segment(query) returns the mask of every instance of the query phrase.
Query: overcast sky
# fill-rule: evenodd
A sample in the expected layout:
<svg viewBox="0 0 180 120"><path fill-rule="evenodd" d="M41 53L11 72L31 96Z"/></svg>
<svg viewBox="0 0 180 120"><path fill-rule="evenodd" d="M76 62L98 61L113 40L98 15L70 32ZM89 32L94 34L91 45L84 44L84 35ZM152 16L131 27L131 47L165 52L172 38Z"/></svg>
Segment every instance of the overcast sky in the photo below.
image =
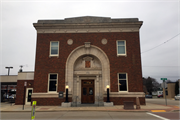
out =
<svg viewBox="0 0 180 120"><path fill-rule="evenodd" d="M32 24L37 22L37 20L42 19L62 19L71 17L88 16L96 16L116 18L139 18L140 21L144 21L140 31L141 56L142 62L142 69L143 77L152 77L161 82L160 78L164 77L169 79L173 81L180 79L180 35L178 35L180 32L179 25L180 27L180 18L179 20L180 12L180 1L178 0L123 0L125 1L119 0L114 1L106 0L93 1L89 2L85 0L74 0L69 1L47 0L1 0L1 7L0 11L1 17L1 21L0 28L1 26L0 39L0 75L7 75L7 69L4 68L7 66L11 66L14 68L10 70L10 75L17 75L20 65L24 65L23 71L34 71L35 60L36 40L37 35L35 29ZM161 45L158 47L155 46ZM151 48L157 47L154 49Z"/></svg>

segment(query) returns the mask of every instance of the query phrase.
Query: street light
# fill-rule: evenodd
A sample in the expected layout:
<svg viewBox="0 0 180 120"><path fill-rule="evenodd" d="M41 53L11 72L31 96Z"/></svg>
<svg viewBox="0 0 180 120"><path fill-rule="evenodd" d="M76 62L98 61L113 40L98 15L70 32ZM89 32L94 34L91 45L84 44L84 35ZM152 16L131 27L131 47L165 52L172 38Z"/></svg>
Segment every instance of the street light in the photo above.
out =
<svg viewBox="0 0 180 120"><path fill-rule="evenodd" d="M107 90L107 101L105 102L110 102L109 97L109 85L106 86Z"/></svg>
<svg viewBox="0 0 180 120"><path fill-rule="evenodd" d="M12 67L6 67L4 68L8 69L8 77L9 75L10 69L14 68Z"/></svg>
<svg viewBox="0 0 180 120"><path fill-rule="evenodd" d="M66 99L65 103L66 103L70 102L68 100L68 90L69 86L67 84L66 87Z"/></svg>

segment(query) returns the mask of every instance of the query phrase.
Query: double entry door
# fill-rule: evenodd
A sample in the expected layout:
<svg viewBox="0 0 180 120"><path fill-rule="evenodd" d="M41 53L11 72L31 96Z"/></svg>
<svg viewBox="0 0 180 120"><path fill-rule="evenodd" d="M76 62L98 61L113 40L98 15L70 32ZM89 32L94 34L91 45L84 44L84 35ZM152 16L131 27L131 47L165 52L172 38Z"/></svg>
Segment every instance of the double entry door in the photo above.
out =
<svg viewBox="0 0 180 120"><path fill-rule="evenodd" d="M94 97L95 93L94 92L94 80L82 80L81 85L81 103L87 104L92 103L94 103Z"/></svg>

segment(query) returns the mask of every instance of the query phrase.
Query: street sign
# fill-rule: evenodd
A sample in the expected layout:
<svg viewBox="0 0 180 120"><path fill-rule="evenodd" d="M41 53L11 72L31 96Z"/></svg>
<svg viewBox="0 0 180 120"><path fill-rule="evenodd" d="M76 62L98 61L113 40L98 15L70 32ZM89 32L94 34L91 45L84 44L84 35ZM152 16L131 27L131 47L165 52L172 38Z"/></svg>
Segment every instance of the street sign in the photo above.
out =
<svg viewBox="0 0 180 120"><path fill-rule="evenodd" d="M27 82L24 82L24 86L27 86Z"/></svg>
<svg viewBox="0 0 180 120"><path fill-rule="evenodd" d="M36 119L35 118L35 113L36 101L33 101L32 106L31 119L32 120Z"/></svg>
<svg viewBox="0 0 180 120"><path fill-rule="evenodd" d="M161 78L161 80L167 80L167 78Z"/></svg>

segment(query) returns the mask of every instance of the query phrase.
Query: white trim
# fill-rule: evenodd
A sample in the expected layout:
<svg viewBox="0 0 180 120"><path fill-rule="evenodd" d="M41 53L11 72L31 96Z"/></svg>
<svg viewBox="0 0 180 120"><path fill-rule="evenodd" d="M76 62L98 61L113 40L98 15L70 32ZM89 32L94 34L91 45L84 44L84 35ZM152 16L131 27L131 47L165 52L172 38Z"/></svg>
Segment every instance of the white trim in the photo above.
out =
<svg viewBox="0 0 180 120"><path fill-rule="evenodd" d="M109 59L105 52L103 50L96 46L92 45L91 44L89 48L85 48L85 45L81 45L83 46L80 46L73 50L69 55L66 61L65 78L65 85L69 85L69 89L70 87L73 91L73 85L68 83L73 83L73 81L74 67L73 67L75 62L80 56L85 55L88 53L85 53L89 51L88 55L89 54L97 57L101 63L102 67L102 80L103 82L102 87L105 89L107 85L110 85L110 72Z"/></svg>
<svg viewBox="0 0 180 120"><path fill-rule="evenodd" d="M117 73L118 83L118 91L121 93L128 93L128 73L122 72L121 73ZM126 74L126 79L127 91L120 91L119 88L119 74Z"/></svg>
<svg viewBox="0 0 180 120"><path fill-rule="evenodd" d="M32 98L59 98L58 94L59 96L59 93L53 93L49 92L51 93L33 93L31 97ZM71 97L72 97L72 94L68 93L68 96ZM66 94L65 95L65 91L63 94L64 94L64 98Z"/></svg>
<svg viewBox="0 0 180 120"><path fill-rule="evenodd" d="M49 53L49 57L58 57L59 55L59 41L50 41L50 46ZM58 53L54 55L55 54L51 54L51 43L54 42L58 42Z"/></svg>
<svg viewBox="0 0 180 120"><path fill-rule="evenodd" d="M30 105L31 103L32 102L27 102L28 96L28 90L31 90L32 89L32 93L33 93L33 88L27 88L26 87L26 92L25 101L25 105ZM31 96L32 99L32 94Z"/></svg>
<svg viewBox="0 0 180 120"><path fill-rule="evenodd" d="M58 85L58 73L49 73L48 76L48 83L47 92L50 93L57 93ZM49 91L49 86L50 78L50 74L56 74L57 76L56 82L57 86L56 87L56 91Z"/></svg>
<svg viewBox="0 0 180 120"><path fill-rule="evenodd" d="M116 40L116 46L117 52L117 56L127 56L126 45L126 40ZM118 54L118 41L124 41L125 50L125 54Z"/></svg>

